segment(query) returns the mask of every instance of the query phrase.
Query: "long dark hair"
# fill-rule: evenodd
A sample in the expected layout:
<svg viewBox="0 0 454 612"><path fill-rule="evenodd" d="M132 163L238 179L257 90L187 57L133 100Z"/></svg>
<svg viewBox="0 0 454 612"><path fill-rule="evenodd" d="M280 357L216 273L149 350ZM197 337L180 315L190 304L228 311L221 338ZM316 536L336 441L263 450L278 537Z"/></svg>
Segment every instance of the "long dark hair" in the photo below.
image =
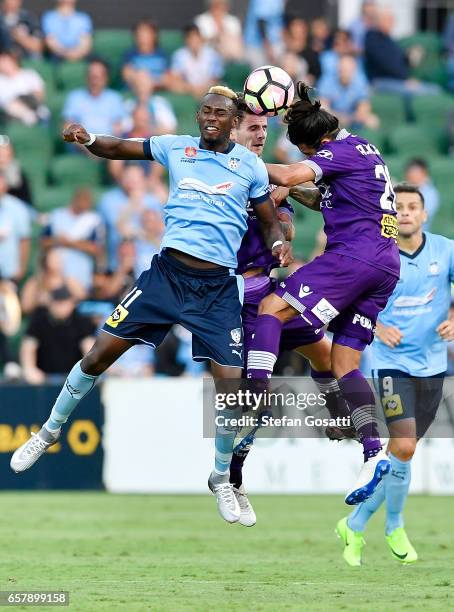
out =
<svg viewBox="0 0 454 612"><path fill-rule="evenodd" d="M321 140L326 137L333 137L339 129L339 123L338 118L321 108L320 100L311 101L309 94L311 88L303 82L297 82L297 92L299 100L293 102L286 112L284 117L284 121L288 126L288 137L291 143L295 145L303 144L318 149L321 145Z"/></svg>

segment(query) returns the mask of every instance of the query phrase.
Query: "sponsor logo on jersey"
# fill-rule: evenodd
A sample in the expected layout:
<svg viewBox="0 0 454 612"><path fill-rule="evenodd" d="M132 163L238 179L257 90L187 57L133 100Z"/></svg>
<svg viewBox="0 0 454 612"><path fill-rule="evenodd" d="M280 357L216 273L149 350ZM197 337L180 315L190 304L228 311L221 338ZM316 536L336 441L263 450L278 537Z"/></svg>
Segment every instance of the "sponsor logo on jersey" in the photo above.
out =
<svg viewBox="0 0 454 612"><path fill-rule="evenodd" d="M424 306L431 302L434 298L436 293L436 288L434 287L430 292L423 296L400 296L394 301L393 308L404 308L420 306Z"/></svg>
<svg viewBox="0 0 454 612"><path fill-rule="evenodd" d="M195 191L210 195L226 195L231 188L233 187L234 183L232 182L226 182L214 185L210 185L200 180L193 178L188 177L180 180L177 187L181 190L190 191L188 190Z"/></svg>
<svg viewBox="0 0 454 612"><path fill-rule="evenodd" d="M191 146L187 146L186 148L185 146L184 152L186 157L191 158L196 157L197 153L197 151L195 147Z"/></svg>
<svg viewBox="0 0 454 612"><path fill-rule="evenodd" d="M228 163L229 169L233 171L234 170L238 169L239 166L241 161L240 158L237 158L233 157L231 158L230 158Z"/></svg>
<svg viewBox="0 0 454 612"><path fill-rule="evenodd" d="M395 216L387 214L383 214L381 221L381 235L386 238L391 238L397 241L398 233L399 233L397 220Z"/></svg>
<svg viewBox="0 0 454 612"><path fill-rule="evenodd" d="M107 318L106 324L112 327L112 328L116 328L128 315L130 311L126 310L120 303L116 308L108 319Z"/></svg>
<svg viewBox="0 0 454 612"><path fill-rule="evenodd" d="M327 324L337 316L339 312L329 301L324 298L322 298L311 310L319 319L322 323Z"/></svg>
<svg viewBox="0 0 454 612"><path fill-rule="evenodd" d="M314 292L312 291L311 291L309 286L301 284L298 295L300 299L304 298L312 294Z"/></svg>
<svg viewBox="0 0 454 612"><path fill-rule="evenodd" d="M320 203L320 208L326 208L330 209L333 208L331 199L333 194L332 193L329 185L323 182L322 182L317 185L320 191L322 198L321 205Z"/></svg>
<svg viewBox="0 0 454 612"><path fill-rule="evenodd" d="M370 319L362 315L356 313L353 318L353 323L355 326L358 322L363 328L371 330L375 333L375 327Z"/></svg>
<svg viewBox="0 0 454 612"><path fill-rule="evenodd" d="M332 151L323 149L318 152L317 152L316 156L331 161L333 160L333 155Z"/></svg>
<svg viewBox="0 0 454 612"><path fill-rule="evenodd" d="M382 403L385 415L388 418L395 417L403 414L403 408L400 395L395 394L387 397L382 397Z"/></svg>

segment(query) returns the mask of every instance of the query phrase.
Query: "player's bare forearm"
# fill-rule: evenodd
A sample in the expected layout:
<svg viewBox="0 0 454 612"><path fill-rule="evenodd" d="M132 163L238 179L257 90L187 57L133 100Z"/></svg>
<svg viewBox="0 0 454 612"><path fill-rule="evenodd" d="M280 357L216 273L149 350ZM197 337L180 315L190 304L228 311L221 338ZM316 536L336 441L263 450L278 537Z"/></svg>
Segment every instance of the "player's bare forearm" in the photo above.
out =
<svg viewBox="0 0 454 612"><path fill-rule="evenodd" d="M263 237L267 247L271 249L274 256L278 258L282 267L288 266L293 260L290 243L287 241L278 218L273 201L269 198L268 200L255 207L255 212L260 224ZM273 247L277 243L279 245Z"/></svg>
<svg viewBox="0 0 454 612"><path fill-rule="evenodd" d="M143 149L143 142L131 139L121 139L113 136L101 135L97 135L95 141L87 147L93 155L108 159L133 160L142 160L146 159ZM89 142L91 137L84 127L79 124L71 124L62 131L63 139L67 142L71 142L85 145Z"/></svg>
<svg viewBox="0 0 454 612"><path fill-rule="evenodd" d="M290 222L286 222L280 221L280 226L285 238L287 241L291 241L294 239L295 235L295 229L292 223Z"/></svg>
<svg viewBox="0 0 454 612"><path fill-rule="evenodd" d="M313 210L320 211L321 198L321 194L319 190L314 183L308 182L310 183L300 184L295 186L290 189L289 195L295 200L301 204Z"/></svg>
<svg viewBox="0 0 454 612"><path fill-rule="evenodd" d="M315 172L308 166L300 162L288 165L278 164L266 164L266 166L269 176L270 183L291 188L299 184L314 181L315 179Z"/></svg>

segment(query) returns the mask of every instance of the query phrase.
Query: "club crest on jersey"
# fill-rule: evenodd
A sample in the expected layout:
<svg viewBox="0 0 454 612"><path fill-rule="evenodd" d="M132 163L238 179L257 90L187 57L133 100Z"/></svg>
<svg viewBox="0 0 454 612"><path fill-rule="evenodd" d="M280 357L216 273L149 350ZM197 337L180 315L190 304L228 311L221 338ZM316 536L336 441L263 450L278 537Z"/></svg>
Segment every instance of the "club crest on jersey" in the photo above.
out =
<svg viewBox="0 0 454 612"><path fill-rule="evenodd" d="M231 158L230 158L228 163L229 169L233 171L234 170L238 169L241 160L238 158L233 157Z"/></svg>
<svg viewBox="0 0 454 612"><path fill-rule="evenodd" d="M195 147L191 146L187 146L184 150L185 156L191 158L195 157L197 155L197 151Z"/></svg>
<svg viewBox="0 0 454 612"><path fill-rule="evenodd" d="M317 152L316 156L319 157L326 159L330 161L333 159L333 153L329 150L324 149Z"/></svg>
<svg viewBox="0 0 454 612"><path fill-rule="evenodd" d="M237 345L241 344L242 331L241 328L236 328L232 330L231 330L230 334L232 339L236 346Z"/></svg>
<svg viewBox="0 0 454 612"><path fill-rule="evenodd" d="M440 273L439 265L437 261L433 261L435 262L431 262L429 266L429 272L430 276L438 276Z"/></svg>

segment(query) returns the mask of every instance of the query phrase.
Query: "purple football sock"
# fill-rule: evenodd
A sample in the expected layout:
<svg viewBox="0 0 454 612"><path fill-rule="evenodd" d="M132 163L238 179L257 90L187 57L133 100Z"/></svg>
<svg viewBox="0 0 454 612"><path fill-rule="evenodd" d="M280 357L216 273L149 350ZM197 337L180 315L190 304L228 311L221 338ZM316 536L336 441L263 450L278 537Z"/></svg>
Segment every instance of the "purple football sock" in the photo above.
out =
<svg viewBox="0 0 454 612"><path fill-rule="evenodd" d="M350 405L352 422L361 440L364 450L364 455L366 460L374 456L381 450L382 446L377 425L375 405L375 397L366 379L359 370L353 370L347 374L338 381L341 392Z"/></svg>
<svg viewBox="0 0 454 612"><path fill-rule="evenodd" d="M282 323L275 317L271 315L259 315L256 321L254 334L248 354L247 359L247 377L251 379L265 379L270 378L278 355L282 328Z"/></svg>
<svg viewBox="0 0 454 612"><path fill-rule="evenodd" d="M311 368L311 376L320 392L324 394L326 403L326 407L329 412L331 418L344 417L350 417L350 411L347 403L342 396L338 382L331 371L316 371Z"/></svg>

